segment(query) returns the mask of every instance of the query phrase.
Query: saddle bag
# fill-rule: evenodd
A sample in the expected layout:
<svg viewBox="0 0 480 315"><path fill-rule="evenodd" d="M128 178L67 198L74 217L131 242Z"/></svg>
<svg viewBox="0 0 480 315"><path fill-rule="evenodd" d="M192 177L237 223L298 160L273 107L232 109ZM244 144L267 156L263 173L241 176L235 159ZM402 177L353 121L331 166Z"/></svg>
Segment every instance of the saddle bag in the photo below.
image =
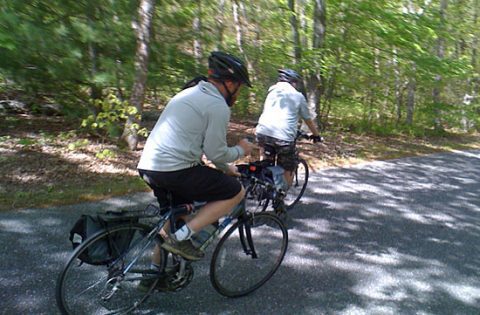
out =
<svg viewBox="0 0 480 315"><path fill-rule="evenodd" d="M271 184L277 189L287 191L288 187L284 177L284 170L281 166L271 165L270 161L260 161L252 162L248 164L243 164L237 165L238 171L245 174L252 175L261 180ZM272 199L275 192L271 191L267 194L261 194L265 197ZM248 184L248 181L243 184L245 185Z"/></svg>
<svg viewBox="0 0 480 315"><path fill-rule="evenodd" d="M139 219L138 216L128 215L127 211L123 212L112 212L100 213L93 215L82 214L71 229L69 239L71 241L73 249L77 248L81 244L94 234L103 229L110 229L120 225L137 223ZM93 265L105 265L110 263L120 256L128 248L133 237L133 230L129 233L121 232L112 233L106 237L95 242L88 247L79 257L82 262Z"/></svg>

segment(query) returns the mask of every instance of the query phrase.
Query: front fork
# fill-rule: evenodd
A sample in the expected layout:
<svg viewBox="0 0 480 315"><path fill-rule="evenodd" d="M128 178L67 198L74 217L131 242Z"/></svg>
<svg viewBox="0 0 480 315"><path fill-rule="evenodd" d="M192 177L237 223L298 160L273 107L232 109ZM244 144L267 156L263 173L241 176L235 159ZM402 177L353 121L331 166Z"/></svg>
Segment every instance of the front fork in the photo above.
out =
<svg viewBox="0 0 480 315"><path fill-rule="evenodd" d="M239 231L240 239L242 246L243 249L246 255L250 255L253 259L259 258L255 250L251 233L251 228L250 219L248 216L238 227ZM252 223L255 218L254 219L254 214L251 214L252 221Z"/></svg>

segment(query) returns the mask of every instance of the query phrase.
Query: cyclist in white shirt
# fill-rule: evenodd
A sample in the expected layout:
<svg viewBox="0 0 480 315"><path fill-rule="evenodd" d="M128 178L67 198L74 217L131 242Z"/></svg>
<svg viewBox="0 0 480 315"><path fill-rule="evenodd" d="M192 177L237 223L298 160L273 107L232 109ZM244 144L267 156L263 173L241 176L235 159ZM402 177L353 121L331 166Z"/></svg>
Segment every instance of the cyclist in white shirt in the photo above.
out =
<svg viewBox="0 0 480 315"><path fill-rule="evenodd" d="M256 133L257 141L261 149L268 145L274 147L277 154L277 163L285 169L285 180L290 187L293 180L293 172L296 166L294 142L298 126L299 118L303 120L313 134L311 138L314 142L321 140L315 124L310 117L306 99L297 89L300 85L302 78L298 73L290 69L279 69L278 82L269 88L262 113L259 119L256 129ZM263 155L264 150L260 150L263 158L270 158Z"/></svg>

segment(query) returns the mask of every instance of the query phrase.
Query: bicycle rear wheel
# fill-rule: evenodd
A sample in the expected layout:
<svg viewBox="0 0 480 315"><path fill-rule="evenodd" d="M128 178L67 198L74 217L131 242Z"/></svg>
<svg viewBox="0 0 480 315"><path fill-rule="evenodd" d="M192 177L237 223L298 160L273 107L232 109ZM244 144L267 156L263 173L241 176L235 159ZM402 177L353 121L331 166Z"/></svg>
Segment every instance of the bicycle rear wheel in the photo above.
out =
<svg viewBox="0 0 480 315"><path fill-rule="evenodd" d="M294 173L294 176L292 184L287 193L284 199L285 207L286 205L287 210L291 210L299 201L303 195L306 189L308 181L309 173L308 165L305 160L299 159L297 167Z"/></svg>
<svg viewBox="0 0 480 315"><path fill-rule="evenodd" d="M149 233L152 229L142 224L124 225L101 231L84 241L73 253L57 280L56 293L57 304L63 314L123 314L132 311L149 296L158 280L159 272L151 270L152 255L154 250L159 250L156 233ZM102 244L110 237L117 234L122 235L129 232L132 237L127 248L119 249L112 248L112 261L106 265L92 265L82 262L79 257ZM150 284L141 291L138 287L142 279L150 279ZM167 256L164 250L160 249L160 255ZM165 263L165 258L160 260Z"/></svg>
<svg viewBox="0 0 480 315"><path fill-rule="evenodd" d="M245 202L245 209L250 212L254 213L257 212L261 212L266 210L269 204L268 192L264 186L257 184L246 187Z"/></svg>
<svg viewBox="0 0 480 315"><path fill-rule="evenodd" d="M214 251L210 267L210 279L213 286L220 294L230 297L239 297L250 293L257 289L272 277L282 262L288 245L288 231L278 217L267 212L257 214L249 214L246 218L241 218L223 235Z"/></svg>

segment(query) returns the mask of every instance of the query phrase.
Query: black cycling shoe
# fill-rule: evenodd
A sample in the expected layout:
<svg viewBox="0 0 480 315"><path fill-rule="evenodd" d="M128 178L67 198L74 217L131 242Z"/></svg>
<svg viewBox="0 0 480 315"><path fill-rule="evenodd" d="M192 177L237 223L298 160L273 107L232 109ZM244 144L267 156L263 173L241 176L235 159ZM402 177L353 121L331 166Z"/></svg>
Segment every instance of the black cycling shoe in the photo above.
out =
<svg viewBox="0 0 480 315"><path fill-rule="evenodd" d="M147 279L142 279L138 285L137 287L139 291L146 292L148 291L154 282L158 279L158 281L155 286L154 290L159 291L165 292L166 291L170 291L169 279L174 276L175 276L177 270L173 269L169 269L171 270L167 270L162 274L160 274L158 278L150 277Z"/></svg>

